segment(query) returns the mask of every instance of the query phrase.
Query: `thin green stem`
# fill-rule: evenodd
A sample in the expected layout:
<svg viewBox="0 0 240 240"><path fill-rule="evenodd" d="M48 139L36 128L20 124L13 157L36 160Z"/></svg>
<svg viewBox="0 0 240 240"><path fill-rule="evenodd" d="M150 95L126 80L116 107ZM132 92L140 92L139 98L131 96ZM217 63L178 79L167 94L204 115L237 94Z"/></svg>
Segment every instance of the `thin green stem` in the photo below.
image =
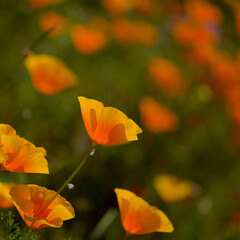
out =
<svg viewBox="0 0 240 240"><path fill-rule="evenodd" d="M56 29L56 27L53 27L39 36L28 48L24 49L22 55L9 71L0 77L1 82L1 86L10 78L11 74L13 74L18 68L27 56L33 52L39 45L50 33Z"/></svg>
<svg viewBox="0 0 240 240"><path fill-rule="evenodd" d="M32 229L30 228L29 228L26 234L24 239L27 240L28 240L31 234Z"/></svg>
<svg viewBox="0 0 240 240"><path fill-rule="evenodd" d="M59 189L57 192L59 195L67 185L76 175L83 166L89 157L95 149L96 145L97 144L93 143L88 152L78 166L75 170L70 176Z"/></svg>

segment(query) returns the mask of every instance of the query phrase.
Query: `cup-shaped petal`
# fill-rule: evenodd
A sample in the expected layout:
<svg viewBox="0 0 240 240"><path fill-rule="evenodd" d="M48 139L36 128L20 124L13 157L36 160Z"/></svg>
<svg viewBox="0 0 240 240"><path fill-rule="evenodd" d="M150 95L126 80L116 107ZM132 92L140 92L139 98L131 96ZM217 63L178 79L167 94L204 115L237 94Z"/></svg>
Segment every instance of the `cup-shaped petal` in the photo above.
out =
<svg viewBox="0 0 240 240"><path fill-rule="evenodd" d="M144 200L133 193L127 190L121 189L116 188L115 191L117 198L121 216L121 220L124 228L127 233L132 235L139 234L146 234L154 232L172 232L174 229L171 222L168 218L162 211L155 207L150 205Z"/></svg>
<svg viewBox="0 0 240 240"><path fill-rule="evenodd" d="M83 97L78 97L81 108L82 115L86 129L91 140L97 144L102 145L114 145L126 143L130 141L134 141L138 139L136 135L143 132L138 125L133 121L127 117L124 113L117 109L112 107L105 107L101 102Z"/></svg>
<svg viewBox="0 0 240 240"><path fill-rule="evenodd" d="M169 174L161 174L156 176L153 183L158 194L162 200L168 203L172 203L177 201L186 199L187 197L191 197L191 196L194 191L194 186L191 182L184 180L182 180L173 175Z"/></svg>
<svg viewBox="0 0 240 240"><path fill-rule="evenodd" d="M48 55L41 54L41 55L32 54L27 57L25 61L25 65L30 74L33 85L36 90L43 94L47 95L51 95L56 94L76 84L77 80L77 76L60 60L52 56Z"/></svg>
<svg viewBox="0 0 240 240"><path fill-rule="evenodd" d="M0 164L3 169L14 172L38 173L43 173L48 174L49 172L47 160L45 158L46 152L42 147L38 147L17 135L15 131L11 126L4 124L0 124Z"/></svg>
<svg viewBox="0 0 240 240"><path fill-rule="evenodd" d="M9 208L13 206L14 206L13 201L12 201L10 196L9 193L10 189L15 185L12 183L6 183L0 182L0 208Z"/></svg>
<svg viewBox="0 0 240 240"><path fill-rule="evenodd" d="M37 229L47 227L54 227L58 228L62 226L63 221L71 219L75 217L75 213L73 208L69 202L54 191L46 189L47 188L35 185L16 185L10 189L10 194L13 202L21 216L25 222L30 228Z"/></svg>

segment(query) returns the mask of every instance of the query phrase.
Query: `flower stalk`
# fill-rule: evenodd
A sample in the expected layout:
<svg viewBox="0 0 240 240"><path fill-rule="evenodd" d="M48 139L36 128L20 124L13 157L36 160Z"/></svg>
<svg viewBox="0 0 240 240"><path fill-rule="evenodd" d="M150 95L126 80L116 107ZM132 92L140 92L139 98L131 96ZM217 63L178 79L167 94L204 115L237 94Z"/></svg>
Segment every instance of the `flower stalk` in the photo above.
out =
<svg viewBox="0 0 240 240"><path fill-rule="evenodd" d="M66 186L67 186L80 170L83 166L89 157L93 155L96 147L97 146L93 141L92 144L87 153L83 159L75 170L70 176L59 189L57 192L59 194L63 191Z"/></svg>

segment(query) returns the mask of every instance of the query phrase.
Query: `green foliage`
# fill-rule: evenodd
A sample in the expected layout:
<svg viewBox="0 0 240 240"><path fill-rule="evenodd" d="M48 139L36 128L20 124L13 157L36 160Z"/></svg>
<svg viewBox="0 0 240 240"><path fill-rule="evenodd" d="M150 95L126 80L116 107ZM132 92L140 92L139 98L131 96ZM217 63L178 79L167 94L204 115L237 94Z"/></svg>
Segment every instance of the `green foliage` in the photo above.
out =
<svg viewBox="0 0 240 240"><path fill-rule="evenodd" d="M0 240L37 240L39 237L35 234L30 231L32 230L26 227L23 229L21 228L20 223L16 222L14 219L15 216L13 215L12 211L9 211L6 213L1 212L0 217L2 222L5 222L5 234L4 232L5 237L1 236L0 235Z"/></svg>

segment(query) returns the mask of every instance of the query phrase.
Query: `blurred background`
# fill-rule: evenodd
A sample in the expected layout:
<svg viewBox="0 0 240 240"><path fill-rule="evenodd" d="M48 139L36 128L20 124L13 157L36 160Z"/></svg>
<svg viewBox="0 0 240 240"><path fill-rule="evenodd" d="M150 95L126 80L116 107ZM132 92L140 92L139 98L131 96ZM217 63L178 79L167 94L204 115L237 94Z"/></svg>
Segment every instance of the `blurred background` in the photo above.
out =
<svg viewBox="0 0 240 240"><path fill-rule="evenodd" d="M85 129L77 97L83 96L101 101L107 106L112 106L121 110L137 123L143 130L143 134L139 135L139 141L119 146L98 148L95 154L72 181L73 185L61 193L72 205L77 213L75 219L65 222L61 229L42 229L35 232L42 239L72 239L87 240L102 239L106 240L123 239L124 230L121 224L116 197L113 189L117 187L131 190L166 213L173 224L175 229L173 233L156 233L139 236L131 236L130 239L147 240L161 239L196 240L233 240L240 239L240 148L240 53L239 49L240 27L240 4L233 0L204 1L198 0L80 0L0 0L0 122L13 126L19 135L38 146L46 149L50 175L2 172L0 176L0 181L40 185L56 191L81 160L91 144ZM77 77L75 84L64 85L52 76L53 93L38 87L38 79L34 78L30 68L26 64L26 59L33 54L49 55L62 61ZM13 208L15 219L25 226L17 211ZM0 236L4 231L4 222L0 227ZM43 72L51 71L43 64ZM187 183L188 191L184 190Z"/></svg>

